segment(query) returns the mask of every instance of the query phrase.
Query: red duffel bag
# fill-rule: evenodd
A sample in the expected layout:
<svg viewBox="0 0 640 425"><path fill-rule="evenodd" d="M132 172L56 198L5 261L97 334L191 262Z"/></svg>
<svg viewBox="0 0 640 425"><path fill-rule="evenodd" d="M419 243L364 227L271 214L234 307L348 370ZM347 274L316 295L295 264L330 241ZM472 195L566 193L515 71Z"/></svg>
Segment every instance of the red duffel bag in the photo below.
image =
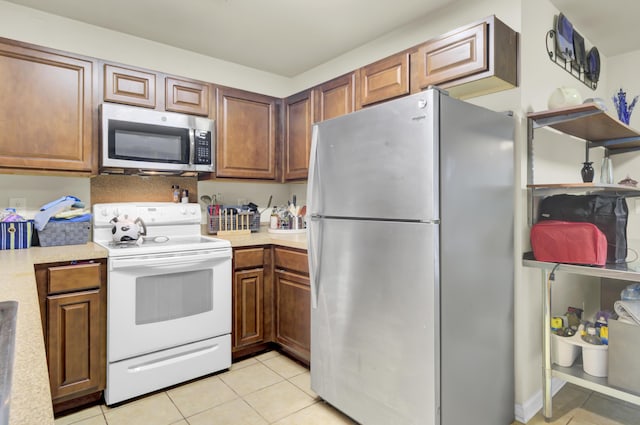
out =
<svg viewBox="0 0 640 425"><path fill-rule="evenodd" d="M535 259L539 261L561 263L604 266L607 258L607 239L603 232L594 224L585 222L572 222L552 220L548 220L539 222L532 226L530 237Z"/></svg>

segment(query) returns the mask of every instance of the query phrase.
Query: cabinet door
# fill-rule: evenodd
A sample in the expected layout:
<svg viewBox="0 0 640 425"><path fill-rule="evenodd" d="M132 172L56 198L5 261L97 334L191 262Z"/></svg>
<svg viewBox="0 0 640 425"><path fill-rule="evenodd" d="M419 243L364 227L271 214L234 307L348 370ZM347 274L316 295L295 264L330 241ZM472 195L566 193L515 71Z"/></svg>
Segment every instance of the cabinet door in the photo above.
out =
<svg viewBox="0 0 640 425"><path fill-rule="evenodd" d="M101 360L100 356L102 343L100 294L98 290L51 296L47 297L47 351L51 391L53 400L78 393L83 393L100 390L102 380Z"/></svg>
<svg viewBox="0 0 640 425"><path fill-rule="evenodd" d="M264 269L258 268L259 269L245 270L235 272L234 277L233 299L234 303L233 338L233 349L237 349L249 345L264 341L263 311L264 295Z"/></svg>
<svg viewBox="0 0 640 425"><path fill-rule="evenodd" d="M272 180L276 179L276 99L271 97L239 90L227 88L217 88L216 92L217 106L217 153L216 176L221 177L267 179Z"/></svg>
<svg viewBox="0 0 640 425"><path fill-rule="evenodd" d="M167 77L165 80L165 107L167 111L207 116L209 115L209 85L205 83L201 83L192 81L188 81Z"/></svg>
<svg viewBox="0 0 640 425"><path fill-rule="evenodd" d="M382 101L409 94L409 58L410 56L408 52L403 52L389 57L364 67L360 71L360 82L361 105L363 106Z"/></svg>
<svg viewBox="0 0 640 425"><path fill-rule="evenodd" d="M311 139L311 135L313 120L313 90L308 90L285 99L284 104L285 111L284 160L284 180L306 179L308 174Z"/></svg>
<svg viewBox="0 0 640 425"><path fill-rule="evenodd" d="M314 89L315 103L315 123L343 115L352 112L356 109L355 102L355 73L351 73L334 79L319 86Z"/></svg>
<svg viewBox="0 0 640 425"><path fill-rule="evenodd" d="M283 348L290 351L302 360L310 361L310 283L308 277L283 270L276 270L275 274L276 300L276 338Z"/></svg>
<svg viewBox="0 0 640 425"><path fill-rule="evenodd" d="M411 92L415 93L426 88L430 85L437 85L447 89L452 96L462 99L507 89L517 86L517 33L492 15L480 21L450 32L421 45L416 53L411 54Z"/></svg>
<svg viewBox="0 0 640 425"><path fill-rule="evenodd" d="M416 81L421 90L428 86L443 83L486 70L487 66L487 24L483 22L474 26L446 35L423 44L415 55Z"/></svg>
<svg viewBox="0 0 640 425"><path fill-rule="evenodd" d="M97 171L97 152L93 148L93 112L94 108L93 83L93 60L59 55L44 49L40 50L17 45L0 43L0 167L12 170L25 170L36 173L47 173L51 170L89 175Z"/></svg>
<svg viewBox="0 0 640 425"><path fill-rule="evenodd" d="M104 101L113 102L151 108L156 108L156 74L149 72L124 68L108 64L104 64Z"/></svg>

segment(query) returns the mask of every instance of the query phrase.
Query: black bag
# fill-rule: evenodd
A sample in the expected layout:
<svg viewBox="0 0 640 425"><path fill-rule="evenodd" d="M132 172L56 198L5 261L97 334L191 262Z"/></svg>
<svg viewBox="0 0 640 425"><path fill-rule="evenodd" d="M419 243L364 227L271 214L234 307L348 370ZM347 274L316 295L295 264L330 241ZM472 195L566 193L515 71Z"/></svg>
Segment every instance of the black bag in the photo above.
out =
<svg viewBox="0 0 640 425"><path fill-rule="evenodd" d="M627 255L627 228L628 210L626 199L620 196L611 194L579 195L560 194L547 197L542 200L539 207L539 220L558 220L578 222L588 222L594 224L603 232L607 239L607 263L624 263Z"/></svg>

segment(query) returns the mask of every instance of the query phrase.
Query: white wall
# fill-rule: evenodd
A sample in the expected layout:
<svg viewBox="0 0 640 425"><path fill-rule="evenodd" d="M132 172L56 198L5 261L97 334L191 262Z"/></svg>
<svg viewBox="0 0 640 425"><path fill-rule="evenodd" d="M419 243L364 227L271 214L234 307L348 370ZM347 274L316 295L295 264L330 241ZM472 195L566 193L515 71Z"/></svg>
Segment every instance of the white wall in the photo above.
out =
<svg viewBox="0 0 640 425"><path fill-rule="evenodd" d="M603 96L609 105L612 116L616 116L612 98L621 87L627 94L627 101L631 102L634 97L640 94L640 81L637 70L640 66L640 51L636 51L609 58L608 62L609 72L606 76L607 95ZM611 156L614 172L614 180L618 181L628 176L640 182L640 157L637 152ZM627 200L630 212L627 232L629 240L640 240L640 198L631 198ZM640 104L637 104L631 115L630 126L636 129L640 128ZM640 252L640 247L636 242L634 249Z"/></svg>

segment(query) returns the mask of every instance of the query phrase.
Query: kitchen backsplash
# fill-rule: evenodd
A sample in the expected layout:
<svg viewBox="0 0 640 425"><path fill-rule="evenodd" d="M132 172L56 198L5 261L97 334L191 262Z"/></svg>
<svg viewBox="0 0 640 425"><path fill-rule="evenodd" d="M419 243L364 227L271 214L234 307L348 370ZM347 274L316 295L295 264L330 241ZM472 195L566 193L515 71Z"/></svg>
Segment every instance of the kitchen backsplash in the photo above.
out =
<svg viewBox="0 0 640 425"><path fill-rule="evenodd" d="M204 203L199 200L202 195L220 195L224 204L255 203L262 212L261 221L269 222L270 211L267 207L270 195L272 197L271 206L284 205L296 195L298 205L306 204L306 182L285 184L264 182L247 182L199 181L194 177L144 176L130 176L102 175L92 178L42 176L0 175L0 192L5 196L0 198L0 208L8 207L10 198L25 198L27 207L21 212L25 217L32 218L41 206L60 197L67 195L77 196L89 206L95 203L143 201L150 202L172 202L171 186L176 185L189 190L189 202L199 202L204 210Z"/></svg>

